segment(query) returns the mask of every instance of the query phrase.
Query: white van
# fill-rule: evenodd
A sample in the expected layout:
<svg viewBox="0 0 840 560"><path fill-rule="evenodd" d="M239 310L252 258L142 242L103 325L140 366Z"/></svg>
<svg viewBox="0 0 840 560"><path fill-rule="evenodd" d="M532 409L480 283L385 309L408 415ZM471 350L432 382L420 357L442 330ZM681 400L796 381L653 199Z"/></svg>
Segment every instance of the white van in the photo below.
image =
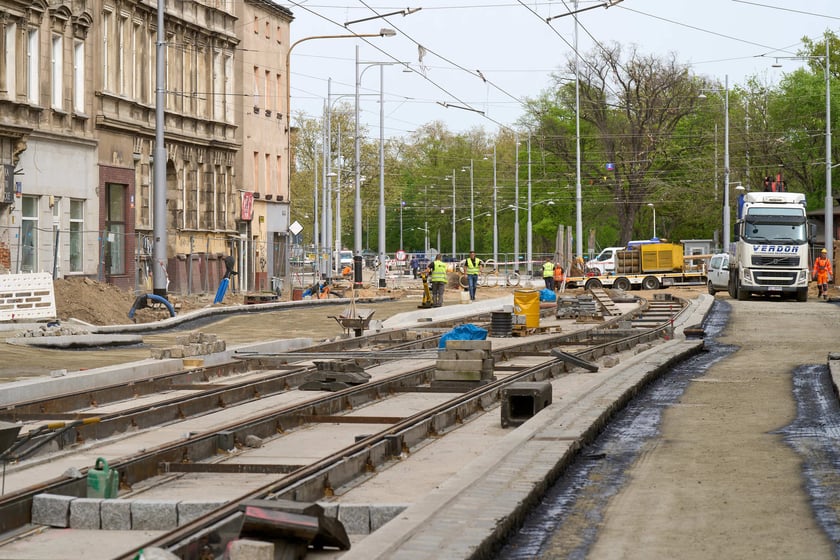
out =
<svg viewBox="0 0 840 560"><path fill-rule="evenodd" d="M586 267L600 275L609 275L615 273L616 263L616 254L618 251L625 250L625 247L608 247L604 249L595 257L587 262Z"/></svg>
<svg viewBox="0 0 840 560"><path fill-rule="evenodd" d="M707 272L707 286L709 295L714 295L718 291L728 291L729 277L729 267L730 255L727 253L719 253L712 256Z"/></svg>

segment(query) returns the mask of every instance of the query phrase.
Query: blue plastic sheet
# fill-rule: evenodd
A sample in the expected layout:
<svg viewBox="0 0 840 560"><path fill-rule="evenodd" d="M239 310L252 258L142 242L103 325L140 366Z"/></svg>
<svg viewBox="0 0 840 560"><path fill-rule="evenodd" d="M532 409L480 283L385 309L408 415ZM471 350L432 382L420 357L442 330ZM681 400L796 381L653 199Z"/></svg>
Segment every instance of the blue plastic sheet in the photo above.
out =
<svg viewBox="0 0 840 560"><path fill-rule="evenodd" d="M472 324L464 324L458 326L441 336L439 344L439 349L445 349L447 340L486 340L488 332L487 330Z"/></svg>
<svg viewBox="0 0 840 560"><path fill-rule="evenodd" d="M551 302L555 302L557 297L555 292L546 288L541 290L540 289L539 298L540 301Z"/></svg>

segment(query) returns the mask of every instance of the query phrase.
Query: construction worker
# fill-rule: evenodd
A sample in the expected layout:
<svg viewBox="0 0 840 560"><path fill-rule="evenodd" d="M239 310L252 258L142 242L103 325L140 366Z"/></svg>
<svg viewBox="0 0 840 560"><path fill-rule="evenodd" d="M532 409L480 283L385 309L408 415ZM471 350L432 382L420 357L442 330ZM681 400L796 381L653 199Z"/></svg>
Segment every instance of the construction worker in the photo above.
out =
<svg viewBox="0 0 840 560"><path fill-rule="evenodd" d="M468 281L468 288L471 301L475 301L476 292L477 288L478 276L485 262L475 256L475 251L470 251L468 258L464 260L465 265L465 269Z"/></svg>
<svg viewBox="0 0 840 560"><path fill-rule="evenodd" d="M833 274L831 264L827 256L827 250L823 248L820 255L815 259L812 273L813 279L817 282L818 290L818 297L821 297L826 300L828 299L828 282Z"/></svg>
<svg viewBox="0 0 840 560"><path fill-rule="evenodd" d="M442 261L442 257L439 252L433 261L429 266L430 278L432 285L432 307L440 307L442 306L447 277L446 265Z"/></svg>
<svg viewBox="0 0 840 560"><path fill-rule="evenodd" d="M564 271L559 262L554 265L554 287L555 291L559 290L562 286L565 279Z"/></svg>
<svg viewBox="0 0 840 560"><path fill-rule="evenodd" d="M552 261L553 256L548 256L543 264L543 276L545 284L546 289L554 291L554 264Z"/></svg>

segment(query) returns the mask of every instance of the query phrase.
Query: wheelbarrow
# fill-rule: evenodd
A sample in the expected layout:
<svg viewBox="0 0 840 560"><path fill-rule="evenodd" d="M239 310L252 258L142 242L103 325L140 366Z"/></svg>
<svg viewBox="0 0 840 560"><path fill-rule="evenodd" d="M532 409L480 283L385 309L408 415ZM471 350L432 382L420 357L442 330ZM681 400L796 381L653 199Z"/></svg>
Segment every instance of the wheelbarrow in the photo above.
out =
<svg viewBox="0 0 840 560"><path fill-rule="evenodd" d="M335 319L344 330L347 336L353 331L356 337L362 336L364 330L368 328L371 319L375 311L370 309L348 309L337 316L329 316Z"/></svg>

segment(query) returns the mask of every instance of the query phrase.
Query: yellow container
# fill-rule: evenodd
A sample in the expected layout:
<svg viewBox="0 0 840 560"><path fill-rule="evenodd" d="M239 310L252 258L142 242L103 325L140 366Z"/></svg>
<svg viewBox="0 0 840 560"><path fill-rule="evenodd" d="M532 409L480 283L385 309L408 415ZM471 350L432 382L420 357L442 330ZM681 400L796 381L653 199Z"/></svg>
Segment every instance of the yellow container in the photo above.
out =
<svg viewBox="0 0 840 560"><path fill-rule="evenodd" d="M539 292L535 290L514 290L514 314L517 315L525 316L525 324L526 328L535 328L539 327L540 309Z"/></svg>

